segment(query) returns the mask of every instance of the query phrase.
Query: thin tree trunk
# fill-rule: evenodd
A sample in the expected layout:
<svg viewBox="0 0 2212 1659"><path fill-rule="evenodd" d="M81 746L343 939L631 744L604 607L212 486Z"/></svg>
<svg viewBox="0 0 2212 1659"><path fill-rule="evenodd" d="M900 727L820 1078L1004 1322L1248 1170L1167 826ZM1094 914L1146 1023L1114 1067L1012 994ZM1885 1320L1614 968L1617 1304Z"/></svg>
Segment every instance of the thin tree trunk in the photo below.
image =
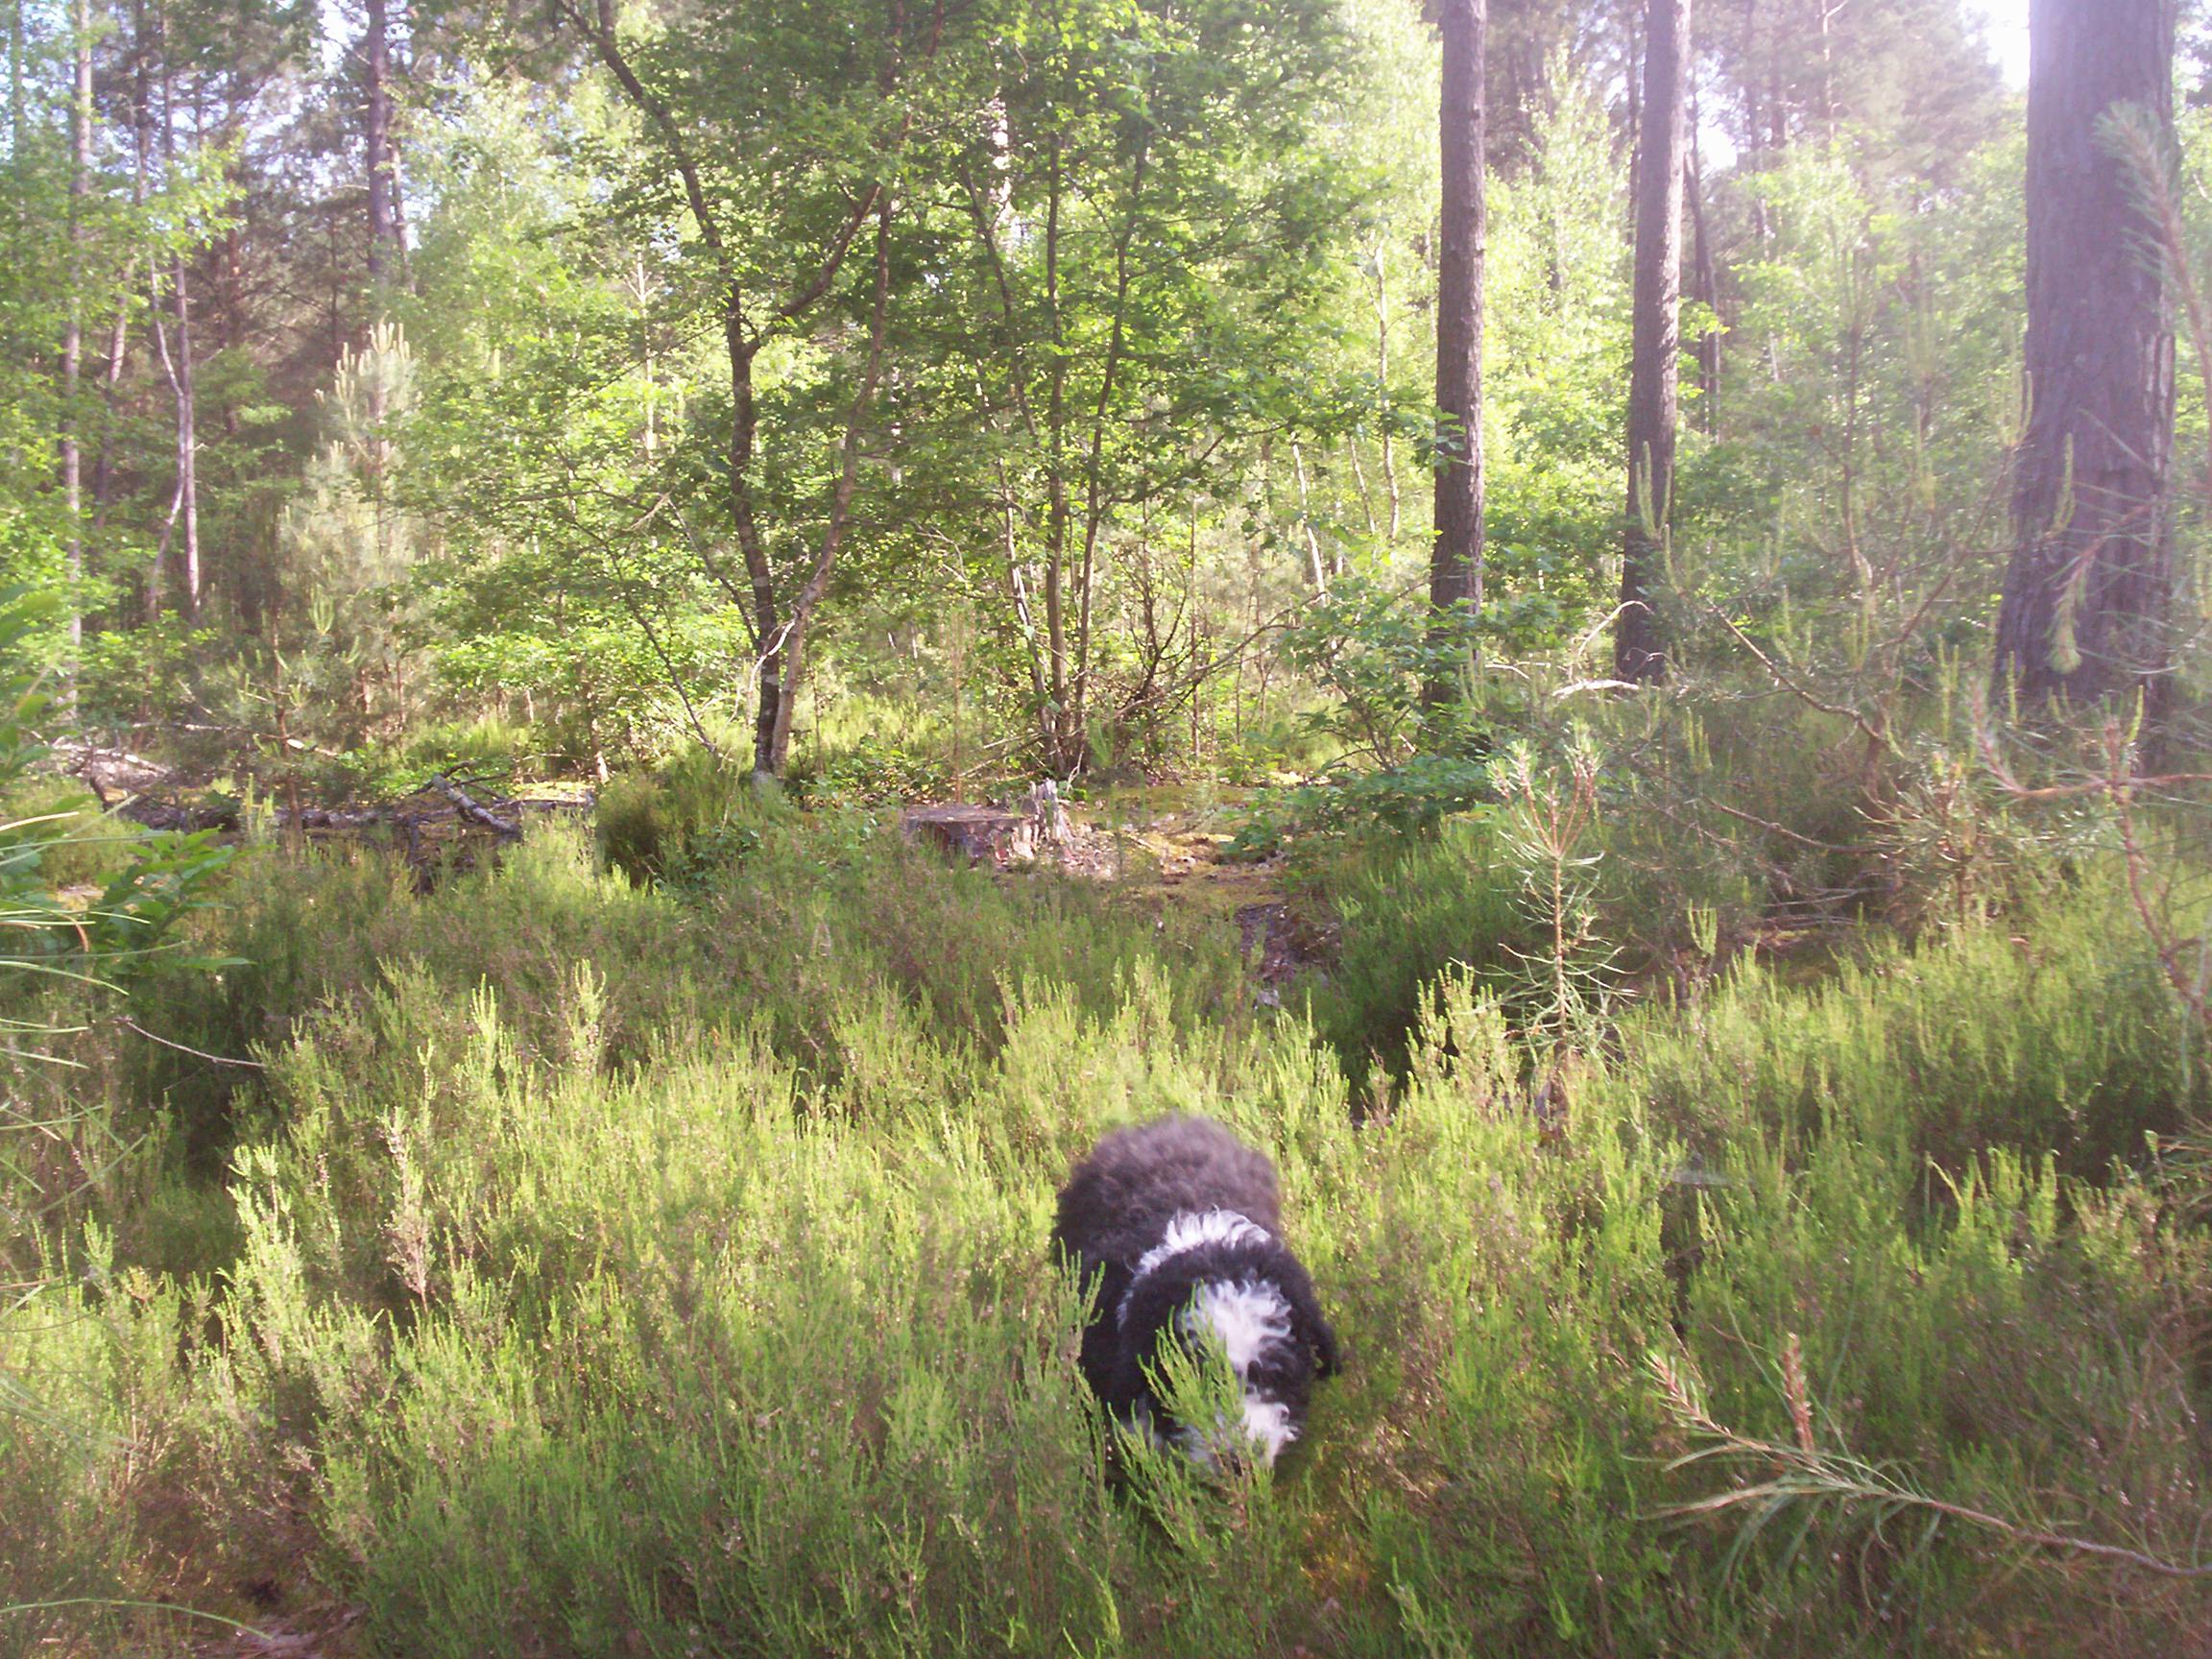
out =
<svg viewBox="0 0 2212 1659"><path fill-rule="evenodd" d="M1486 0L1441 0L1439 14L1442 41L1440 131L1442 171L1438 290L1436 396L1440 421L1436 439L1434 532L1431 563L1431 601L1440 632L1451 633L1440 613L1479 611L1483 593L1483 480L1481 380L1485 233L1483 75ZM1453 684L1439 675L1424 690L1431 704L1453 695Z"/></svg>
<svg viewBox="0 0 2212 1659"><path fill-rule="evenodd" d="M102 381L102 424L93 475L91 529L95 538L104 527L113 495L113 455L119 387L128 357L129 336L128 329L129 301L118 301L112 325ZM126 281L126 289L135 285L136 267L132 261Z"/></svg>
<svg viewBox="0 0 2212 1659"><path fill-rule="evenodd" d="M1765 172L1768 164L1765 114L1760 96L1761 72L1757 56L1758 0L1745 0L1741 49L1743 67L1742 90L1751 173ZM1769 225L1765 192L1752 192L1752 248L1755 255L1764 256L1768 243Z"/></svg>
<svg viewBox="0 0 2212 1659"><path fill-rule="evenodd" d="M112 500L118 396L128 353L130 302L137 281L136 253L132 253L116 304L103 378L101 435L94 471L92 531L96 538L104 528ZM132 127L133 149L132 207L142 207L146 197L145 63L142 14L134 5L131 56L132 74Z"/></svg>
<svg viewBox="0 0 2212 1659"><path fill-rule="evenodd" d="M2145 252L2156 242L2136 183L2099 132L2101 122L2124 105L2153 124L2160 151L2173 151L2172 72L2176 21L2172 0L2032 0L2028 151L2027 370L2032 402L2017 463L2013 509L2016 541L2002 592L1994 673L2028 702L2085 702L2141 689L2154 720L2169 699L2171 580L2166 480L2176 410L2175 344L2160 265Z"/></svg>
<svg viewBox="0 0 2212 1659"><path fill-rule="evenodd" d="M1097 545L1104 517L1102 453L1112 398L1123 358L1130 280L1129 252L1139 222L1150 158L1149 145L1141 144L1133 164L1128 213L1116 244L1116 285L1111 330L1102 368L1086 461L1086 493L1083 544L1079 577L1078 609L1072 697L1066 723L1070 741L1086 732L1091 661L1094 583Z"/></svg>
<svg viewBox="0 0 2212 1659"><path fill-rule="evenodd" d="M781 692L769 732L770 748L764 766L757 751L756 767L781 777L787 762L793 715L805 670L804 648L810 620L825 593L848 525L858 474L861 440L878 387L887 328L890 287L890 230L894 201L887 190L878 197L874 292L870 316L868 351L861 384L848 416L842 440L840 473L832 494L830 515L809 578L793 603L787 627Z"/></svg>
<svg viewBox="0 0 2212 1659"><path fill-rule="evenodd" d="M1400 534L1402 523L1402 501L1395 461L1388 379L1389 370L1389 319L1384 257L1386 243L1379 237L1373 251L1376 290L1375 305L1377 324L1377 405L1381 436L1382 466L1389 506L1388 534L1393 542Z"/></svg>
<svg viewBox="0 0 2212 1659"><path fill-rule="evenodd" d="M824 589L845 527L857 470L857 427L849 422L845 465L833 496L830 521L811 574L787 620L781 614L771 560L751 498L751 467L758 433L753 368L758 350L779 326L791 324L830 291L854 238L872 215L878 217L879 236L887 233L889 195L881 181L869 183L810 274L778 300L764 301L758 320L749 319L746 295L687 137L668 105L644 84L623 53L616 36L614 0L565 0L559 8L583 34L634 107L664 143L703 248L721 274L724 339L732 377L733 404L726 474L733 518L750 587L750 614L742 598L736 603L757 651L759 702L755 720L756 774L776 775L788 752L792 700L800 681L805 623ZM880 340L871 349L865 398L855 406L854 422L864 416L874 394ZM900 59L896 48L878 76L878 91L887 98L897 84ZM889 23L895 49L904 31L903 0L892 0ZM887 253L878 241L878 284L887 279ZM927 51L933 56L938 38L933 31Z"/></svg>
<svg viewBox="0 0 2212 1659"><path fill-rule="evenodd" d="M1719 297L1717 269L1708 233L1696 140L1697 122L1694 108L1690 125L1688 169L1684 184L1690 210L1693 239L1693 268L1695 284L1695 298L1712 313L1716 324L1699 336L1695 347L1700 393L1698 403L1699 428L1709 436L1718 434L1722 338L1718 323Z"/></svg>
<svg viewBox="0 0 2212 1659"><path fill-rule="evenodd" d="M77 652L83 641L83 617L78 597L84 572L84 529L79 395L82 376L85 213L91 183L92 67L90 0L75 0L73 11L73 89L71 103L71 164L67 215L70 293L63 347L60 464L66 518L66 567L70 585L68 635L70 644L69 699L74 706Z"/></svg>
<svg viewBox="0 0 2212 1659"><path fill-rule="evenodd" d="M26 0L12 0L10 15L10 133L12 165L19 172L23 165L26 154L24 143L27 116L26 69L27 36Z"/></svg>
<svg viewBox="0 0 2212 1659"><path fill-rule="evenodd" d="M172 261L171 285L176 325L176 345L170 372L176 401L176 513L182 529L181 600L186 621L197 620L202 589L201 555L198 529L196 475L196 413L188 260L180 249ZM174 66L170 54L165 4L156 5L156 39L161 60L162 93L161 145L164 181L174 180L177 173Z"/></svg>
<svg viewBox="0 0 2212 1659"><path fill-rule="evenodd" d="M1044 583L1050 702L1046 731L1048 762L1054 770L1070 771L1080 756L1070 754L1081 726L1069 720L1069 676L1065 618L1064 587L1070 521L1065 455L1068 421L1065 332L1060 299L1063 185L1061 139L1056 131L1047 141L1047 204L1045 252L1046 311L1054 348L1048 373L1046 411L1046 560Z"/></svg>
<svg viewBox="0 0 2212 1659"><path fill-rule="evenodd" d="M1627 421L1628 478L1620 611L1615 631L1615 672L1620 679L1639 682L1658 679L1664 671L1666 648L1654 603L1661 580L1671 509L1678 411L1679 290L1682 195L1685 171L1685 95L1690 70L1690 0L1649 0L1646 55L1633 301L1631 380Z"/></svg>
<svg viewBox="0 0 2212 1659"><path fill-rule="evenodd" d="M1329 585L1329 571L1323 558L1318 537L1311 520L1309 483L1300 445L1293 441L1291 447L1298 498L1300 522L1308 548L1311 580L1315 594L1326 592Z"/></svg>
<svg viewBox="0 0 2212 1659"><path fill-rule="evenodd" d="M141 207L148 198L153 147L152 65L145 0L132 0L133 80L132 85L133 203ZM174 528L180 506L180 496L174 494L168 516L148 565L143 593L143 615L148 626L158 621ZM162 276L158 262L150 255L148 269L148 325L157 358L174 393L176 386L174 363L168 348L162 307Z"/></svg>
<svg viewBox="0 0 2212 1659"><path fill-rule="evenodd" d="M1375 510L1373 495L1361 457L1356 432L1347 432L1346 437L1347 453L1359 498L1365 530L1370 539L1376 538L1380 528Z"/></svg>
<svg viewBox="0 0 2212 1659"><path fill-rule="evenodd" d="M367 179L368 236L366 265L371 296L371 323L381 315L387 272L387 253L394 241L392 192L393 176L390 152L389 41L385 0L366 0L366 22L364 41L365 114L365 141Z"/></svg>

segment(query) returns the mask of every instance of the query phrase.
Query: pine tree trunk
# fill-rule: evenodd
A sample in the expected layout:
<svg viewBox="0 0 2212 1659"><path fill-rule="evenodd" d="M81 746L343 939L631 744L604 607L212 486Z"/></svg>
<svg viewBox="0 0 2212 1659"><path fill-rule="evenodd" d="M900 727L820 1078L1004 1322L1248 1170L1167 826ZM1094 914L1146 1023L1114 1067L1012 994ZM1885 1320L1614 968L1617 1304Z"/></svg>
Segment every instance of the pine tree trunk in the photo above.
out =
<svg viewBox="0 0 2212 1659"><path fill-rule="evenodd" d="M1696 115L1694 108L1691 118L1691 150L1684 184L1690 213L1693 246L1694 297L1718 319L1720 301L1718 276L1702 197L1702 176L1695 146ZM1700 394L1697 413L1699 429L1709 436L1718 434L1722 336L1719 326L1710 326L1697 340L1695 348Z"/></svg>
<svg viewBox="0 0 2212 1659"><path fill-rule="evenodd" d="M75 0L73 14L74 79L71 105L71 170L68 196L69 297L62 362L62 412L60 441L60 463L66 519L66 568L71 587L68 626L70 648L70 699L74 704L76 653L83 640L83 620L77 595L84 571L84 531L80 403L84 342L83 308L84 214L91 182L92 65L89 0Z"/></svg>
<svg viewBox="0 0 2212 1659"><path fill-rule="evenodd" d="M1431 579L1431 605L1435 612L1478 610L1483 593L1483 462L1481 440L1481 387L1484 238L1484 53L1487 0L1443 0L1439 8L1442 46L1440 115L1442 174L1438 289L1436 397L1439 413ZM1425 689L1431 704L1453 695L1453 685L1438 678Z"/></svg>
<svg viewBox="0 0 2212 1659"><path fill-rule="evenodd" d="M1627 417L1628 474L1621 599L1615 636L1615 672L1621 680L1655 681L1665 670L1666 647L1654 601L1662 579L1678 420L1679 289L1682 203L1686 150L1685 98L1690 75L1690 0L1649 0L1638 182L1630 392Z"/></svg>
<svg viewBox="0 0 2212 1659"><path fill-rule="evenodd" d="M389 39L385 0L366 0L366 21L364 41L365 116L368 224L367 268L373 322L381 314L387 272L387 254L395 241L389 92Z"/></svg>
<svg viewBox="0 0 2212 1659"><path fill-rule="evenodd" d="M10 18L10 154L13 170L20 172L24 159L27 109L26 85L27 21L25 9L30 0L12 0Z"/></svg>
<svg viewBox="0 0 2212 1659"><path fill-rule="evenodd" d="M2032 411L2017 461L2013 507L2015 541L1999 613L1995 670L2001 691L2009 679L2023 701L2083 703L2143 688L2154 716L2165 702L2170 656L2171 561L2166 479L2175 415L2175 349L2170 311L2137 182L2099 132L2101 122L2118 107L2134 106L2169 153L2173 139L2172 73L2176 22L2172 0L2032 0L2027 170L2027 367Z"/></svg>
<svg viewBox="0 0 2212 1659"><path fill-rule="evenodd" d="M153 150L152 41L144 0L132 0L132 121L133 151L133 206L142 208L149 196ZM180 497L175 498L147 567L141 595L144 620L149 627L158 622L171 543ZM175 383L174 361L168 348L161 302L162 277L158 259L149 255L147 329L157 359L174 389Z"/></svg>
<svg viewBox="0 0 2212 1659"><path fill-rule="evenodd" d="M187 621L197 620L202 591L202 566L198 529L196 464L197 453L196 410L188 260L180 248L173 259L171 282L176 339L172 374L176 407L176 503L182 534L180 581L182 611ZM157 43L161 58L162 90L161 141L164 183L177 178L174 66L171 59L165 5L156 7Z"/></svg>

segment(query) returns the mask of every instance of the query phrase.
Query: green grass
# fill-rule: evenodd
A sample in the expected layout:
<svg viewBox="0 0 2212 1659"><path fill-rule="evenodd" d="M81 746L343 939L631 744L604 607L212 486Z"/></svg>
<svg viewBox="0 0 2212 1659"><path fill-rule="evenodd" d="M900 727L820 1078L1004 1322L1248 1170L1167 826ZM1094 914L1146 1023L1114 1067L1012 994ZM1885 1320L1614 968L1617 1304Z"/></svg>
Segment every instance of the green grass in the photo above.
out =
<svg viewBox="0 0 2212 1659"><path fill-rule="evenodd" d="M268 1066L224 1078L98 1030L76 1040L92 1070L22 1085L78 1109L62 1146L0 1128L0 1191L60 1201L16 1266L44 1285L2 1313L0 1602L114 1593L257 1617L247 1585L301 1622L333 1600L361 1614L331 1650L396 1654L2182 1652L2212 1639L2208 1589L1914 1514L1884 1524L1845 1498L1791 1500L1755 1532L1665 1513L1718 1489L1649 1361L1695 1371L1714 1420L1749 1438L1797 1434L1785 1355L1801 1353L1816 1444L1883 1465L1923 1493L2034 1527L2186 1561L2205 1522L2207 1238L2190 1182L2145 1148L2201 1109L2201 1064L2110 885L2086 877L2030 914L1864 950L1834 977L1800 985L1747 967L1691 1000L1630 1009L1532 1112L1527 1055L1488 986L1508 974L1485 902L1407 864L1366 874L1378 896L1413 884L1397 962L1376 927L1337 1006L1406 1013L1397 1087L1354 1089L1321 1028L1257 1005L1218 927L1183 929L1089 890L946 870L856 817L762 816L731 865L654 887L607 872L581 830L549 827L504 861L419 896L379 856L251 859L210 928L246 966L158 979L133 1008L147 1028ZM1071 1359L1078 1298L1043 1253L1055 1184L1103 1127L1174 1109L1215 1112L1279 1160L1291 1233L1345 1338L1350 1361L1284 1466L1219 1491L1144 1455L1117 1477ZM0 1615L0 1651L175 1651L172 1616L76 1610Z"/></svg>

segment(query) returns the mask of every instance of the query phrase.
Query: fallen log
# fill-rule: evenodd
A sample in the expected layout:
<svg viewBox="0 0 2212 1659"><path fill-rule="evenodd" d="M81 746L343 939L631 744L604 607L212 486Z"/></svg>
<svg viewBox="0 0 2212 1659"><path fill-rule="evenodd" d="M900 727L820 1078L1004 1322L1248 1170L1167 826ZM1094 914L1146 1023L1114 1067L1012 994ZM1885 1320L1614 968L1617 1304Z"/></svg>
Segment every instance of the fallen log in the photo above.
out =
<svg viewBox="0 0 2212 1659"><path fill-rule="evenodd" d="M228 802L185 805L135 794L114 809L116 815L148 829L171 831L221 830L232 831L240 828L237 805Z"/></svg>
<svg viewBox="0 0 2212 1659"><path fill-rule="evenodd" d="M426 787L434 789L451 802L462 816L509 839L520 839L523 832L519 823L516 819L500 816L475 801L459 784L442 773L433 776Z"/></svg>

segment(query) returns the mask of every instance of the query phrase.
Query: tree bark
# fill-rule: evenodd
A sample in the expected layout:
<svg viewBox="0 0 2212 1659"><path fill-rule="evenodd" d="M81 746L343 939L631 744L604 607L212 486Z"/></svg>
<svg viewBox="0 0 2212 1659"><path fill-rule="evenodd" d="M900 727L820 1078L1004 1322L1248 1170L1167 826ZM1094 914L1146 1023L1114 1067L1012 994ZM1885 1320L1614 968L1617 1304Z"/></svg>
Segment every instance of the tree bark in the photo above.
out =
<svg viewBox="0 0 2212 1659"><path fill-rule="evenodd" d="M10 18L10 152L12 169L19 174L24 164L27 106L26 91L27 21L25 9L30 0L12 0Z"/></svg>
<svg viewBox="0 0 2212 1659"><path fill-rule="evenodd" d="M128 355L130 309L138 277L135 252L128 263L122 289L116 298L103 376L101 428L93 476L90 532L95 539L103 532L114 494L116 443L120 388ZM134 3L128 58L131 84L131 129L133 152L132 208L142 208L145 201L147 146L145 103L146 72L142 9Z"/></svg>
<svg viewBox="0 0 2212 1659"><path fill-rule="evenodd" d="M1441 613L1479 610L1483 593L1483 473L1481 405L1484 236L1484 48L1487 0L1442 0L1439 10L1442 55L1440 112L1442 170L1438 288L1436 392L1439 421L1436 438L1433 539L1431 563L1431 600L1439 635L1453 632ZM1425 689L1431 704L1453 696L1452 684L1438 676Z"/></svg>
<svg viewBox="0 0 2212 1659"><path fill-rule="evenodd" d="M2176 20L2172 0L2032 0L2027 181L2027 369L2032 410L2017 460L2013 506L2015 542L2002 594L1994 666L2000 691L2008 680L2024 703L2083 703L2141 689L2153 719L2169 699L2171 573L2166 480L2175 415L2175 342L2160 264L2148 251L2158 241L2136 182L2098 130L2106 116L2129 105L2153 126L2161 151L2173 149L2172 68Z"/></svg>
<svg viewBox="0 0 2212 1659"><path fill-rule="evenodd" d="M1620 611L1615 629L1615 673L1632 683L1657 680L1665 671L1666 648L1654 601L1663 574L1678 418L1679 298L1682 202L1686 156L1685 96L1690 76L1690 0L1649 0L1638 178L1630 392L1627 416L1628 473Z"/></svg>
<svg viewBox="0 0 2212 1659"><path fill-rule="evenodd" d="M73 84L71 105L71 170L68 190L67 229L70 289L62 356L62 414L60 427L60 470L67 522L65 545L66 569L71 587L68 620L70 649L69 696L74 704L76 653L83 639L83 618L78 596L84 570L84 531L80 401L83 357L85 209L91 187L91 135L93 94L90 0L76 0L73 9Z"/></svg>
<svg viewBox="0 0 2212 1659"><path fill-rule="evenodd" d="M1062 722L1064 735L1059 760L1071 772L1088 756L1089 694L1092 680L1094 589L1099 537L1107 510L1102 498L1102 455L1114 391L1124 354L1131 276L1129 252L1139 226L1150 156L1149 144L1140 143L1132 167L1128 211L1115 243L1116 278L1111 329L1103 362L1085 463L1085 499L1071 695Z"/></svg>
<svg viewBox="0 0 2212 1659"><path fill-rule="evenodd" d="M1072 771L1079 761L1080 723L1070 719L1070 682L1064 591L1070 517L1067 491L1066 449L1070 419L1067 395L1068 358L1060 289L1064 185L1061 139L1056 130L1049 139L1046 249L1046 301L1054 348L1048 373L1046 418L1046 559L1044 587L1050 696L1046 733L1048 760L1055 770Z"/></svg>
<svg viewBox="0 0 2212 1659"><path fill-rule="evenodd" d="M188 261L180 248L172 261L171 285L175 315L176 349L169 367L176 406L176 488L171 523L182 526L182 566L180 572L182 609L187 621L197 620L202 589L202 566L198 528L196 465L196 414ZM161 153L165 184L176 178L175 73L170 51L165 3L156 5L156 42L161 60L162 93Z"/></svg>
<svg viewBox="0 0 2212 1659"><path fill-rule="evenodd" d="M772 709L764 695L756 741L756 772L781 777L787 762L797 697L804 681L806 634L812 615L824 597L849 523L857 481L862 436L879 383L887 331L890 289L890 232L894 199L884 190L878 199L874 285L865 368L842 436L839 477L832 493L830 516L807 581L794 600L783 632L779 693Z"/></svg>
<svg viewBox="0 0 2212 1659"><path fill-rule="evenodd" d="M1389 377L1390 325L1385 268L1387 239L1378 236L1372 245L1375 284L1375 306L1377 325L1376 373L1377 378L1377 410L1383 477L1389 503L1388 535L1393 544L1402 531L1402 501L1394 452Z"/></svg>
<svg viewBox="0 0 2212 1659"><path fill-rule="evenodd" d="M372 323L380 314L387 276L387 256L396 244L389 92L389 38L386 0L366 0L366 21L363 47L366 105L365 116L368 229L366 265L371 295Z"/></svg>
<svg viewBox="0 0 2212 1659"><path fill-rule="evenodd" d="M1695 280L1694 297L1718 318L1720 304L1718 276L1702 196L1702 175L1696 146L1697 113L1693 106L1690 121L1690 151L1684 183L1693 238L1692 267ZM1695 344L1700 395L1697 413L1699 429L1709 436L1718 434L1722 336L1719 326L1709 326Z"/></svg>

